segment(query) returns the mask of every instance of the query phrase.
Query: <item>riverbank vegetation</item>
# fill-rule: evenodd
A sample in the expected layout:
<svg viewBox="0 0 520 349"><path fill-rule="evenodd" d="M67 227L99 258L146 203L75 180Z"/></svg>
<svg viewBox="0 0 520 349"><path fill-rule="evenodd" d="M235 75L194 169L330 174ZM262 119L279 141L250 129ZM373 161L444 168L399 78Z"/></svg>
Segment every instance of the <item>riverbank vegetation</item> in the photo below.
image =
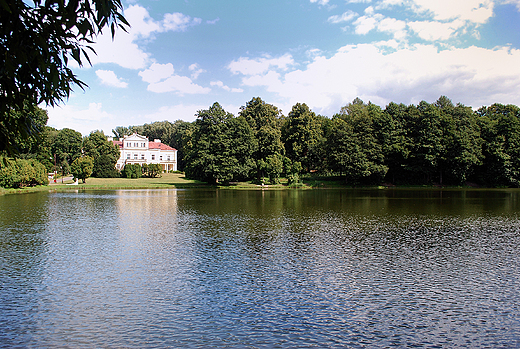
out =
<svg viewBox="0 0 520 349"><path fill-rule="evenodd" d="M416 105L390 103L384 108L357 98L343 107L330 118L315 114L306 104L297 103L285 117L278 108L255 97L244 105L237 116L225 111L219 103L215 103L206 110L197 111L195 122L178 121L174 122L164 121L135 126L117 127L112 131L119 138L135 132L152 139L159 139L178 150L178 169L184 171L187 179L214 185L260 185L299 187L304 181L306 186L317 187L321 185L364 186L370 185L401 186L432 185L445 186L520 187L520 108L513 105L495 104L475 110L461 104L453 104L449 98L442 96L433 103L423 101ZM74 173L77 178L86 179L91 175L96 178L112 178L116 182L123 177L136 179L142 176L157 177L158 173L145 169L128 168L119 173L114 168L119 155L118 148L109 142L102 131L94 131L86 137L71 129L57 130L46 126L47 116L45 111L37 109L32 118L41 126L37 137L19 140L18 159L28 160L32 164L40 163L49 172ZM20 187L42 183L35 181L16 182L8 180L15 162L4 157L0 164L0 180L3 187ZM78 164L91 158L86 174L80 173Z"/></svg>

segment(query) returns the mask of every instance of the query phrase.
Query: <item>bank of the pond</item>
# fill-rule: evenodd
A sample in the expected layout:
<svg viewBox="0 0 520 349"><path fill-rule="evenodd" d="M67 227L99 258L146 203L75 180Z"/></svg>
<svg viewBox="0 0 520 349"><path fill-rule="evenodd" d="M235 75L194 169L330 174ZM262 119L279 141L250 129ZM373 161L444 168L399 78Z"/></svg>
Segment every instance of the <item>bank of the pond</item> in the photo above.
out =
<svg viewBox="0 0 520 349"><path fill-rule="evenodd" d="M286 179L282 179L280 183L274 185L270 184L260 185L256 182L233 182L228 185L211 185L200 181L187 179L182 173L164 173L161 177L155 178L141 178L137 179L119 178L88 178L85 183L80 182L75 186L70 178L62 179L58 179L56 183L52 182L46 186L29 187L17 189L6 189L0 188L0 195L11 194L19 194L44 191L93 190L141 189L161 189L184 188L214 188L240 190L250 190L254 189L263 190L306 189L338 189L353 188L353 186L347 184L342 180L314 177L304 178L301 184L295 185L289 185ZM417 189L476 189L472 186L456 187L424 186L405 186L381 185L379 186L368 186L363 188L382 189L394 188Z"/></svg>

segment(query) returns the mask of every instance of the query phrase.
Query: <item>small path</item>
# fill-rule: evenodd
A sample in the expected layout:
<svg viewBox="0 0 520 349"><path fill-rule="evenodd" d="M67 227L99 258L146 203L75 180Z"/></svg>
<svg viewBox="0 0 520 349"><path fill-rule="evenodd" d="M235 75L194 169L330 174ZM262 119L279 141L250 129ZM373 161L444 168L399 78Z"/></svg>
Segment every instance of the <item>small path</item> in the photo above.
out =
<svg viewBox="0 0 520 349"><path fill-rule="evenodd" d="M56 179L56 183L53 178L49 180L49 185L56 185L69 184L72 180L73 182L73 176L67 176L63 177Z"/></svg>

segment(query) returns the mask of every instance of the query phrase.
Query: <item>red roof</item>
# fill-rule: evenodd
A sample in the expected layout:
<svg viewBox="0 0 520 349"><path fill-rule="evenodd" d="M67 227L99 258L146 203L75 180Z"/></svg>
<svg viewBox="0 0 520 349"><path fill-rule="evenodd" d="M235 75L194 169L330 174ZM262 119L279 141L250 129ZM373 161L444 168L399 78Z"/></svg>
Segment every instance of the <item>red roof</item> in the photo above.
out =
<svg viewBox="0 0 520 349"><path fill-rule="evenodd" d="M149 142L149 149L153 149L168 150L177 150L165 144L158 142Z"/></svg>
<svg viewBox="0 0 520 349"><path fill-rule="evenodd" d="M149 147L148 149L170 150L171 152L171 150L175 151L176 149L169 146L163 143L157 142L149 142ZM121 141L113 141L112 140L113 144L118 145L121 150L123 147L123 142Z"/></svg>

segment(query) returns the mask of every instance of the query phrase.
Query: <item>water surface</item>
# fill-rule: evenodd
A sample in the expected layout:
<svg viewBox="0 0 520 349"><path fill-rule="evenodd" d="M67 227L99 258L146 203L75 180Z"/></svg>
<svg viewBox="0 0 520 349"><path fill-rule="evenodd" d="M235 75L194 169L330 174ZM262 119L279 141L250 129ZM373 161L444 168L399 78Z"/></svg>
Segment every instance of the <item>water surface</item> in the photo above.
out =
<svg viewBox="0 0 520 349"><path fill-rule="evenodd" d="M105 347L109 348L218 347L240 348L303 347L469 347L520 348L520 219L519 190L311 190L307 191L159 190L123 190L119 191L55 192L0 196L0 346L5 347Z"/></svg>

